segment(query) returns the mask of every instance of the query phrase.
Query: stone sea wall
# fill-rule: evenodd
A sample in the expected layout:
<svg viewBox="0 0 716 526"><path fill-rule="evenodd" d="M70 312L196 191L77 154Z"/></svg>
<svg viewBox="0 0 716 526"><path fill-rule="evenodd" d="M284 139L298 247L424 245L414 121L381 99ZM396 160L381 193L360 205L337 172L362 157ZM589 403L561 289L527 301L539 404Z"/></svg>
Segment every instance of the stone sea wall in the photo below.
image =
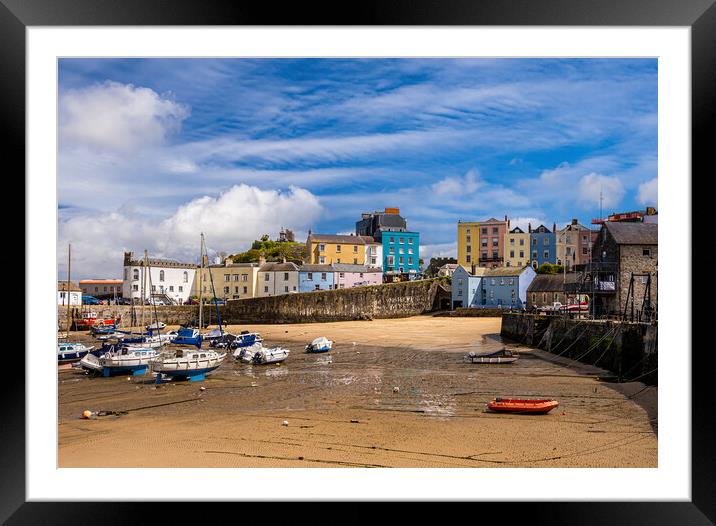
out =
<svg viewBox="0 0 716 526"><path fill-rule="evenodd" d="M637 380L655 386L658 382L657 365L658 325L606 320L582 320L530 314L504 313L502 317L501 335L513 341L536 347L561 356L598 366L613 372L621 380Z"/></svg>

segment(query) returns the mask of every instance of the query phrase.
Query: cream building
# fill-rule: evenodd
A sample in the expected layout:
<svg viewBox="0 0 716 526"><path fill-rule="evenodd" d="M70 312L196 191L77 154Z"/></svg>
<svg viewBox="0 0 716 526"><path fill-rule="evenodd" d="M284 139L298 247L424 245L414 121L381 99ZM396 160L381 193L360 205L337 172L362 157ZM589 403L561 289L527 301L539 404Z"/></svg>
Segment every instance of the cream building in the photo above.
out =
<svg viewBox="0 0 716 526"><path fill-rule="evenodd" d="M217 298L227 300L251 298L255 297L259 266L259 263L234 263L228 258L221 264L211 265L198 271L193 292L193 296L201 297L209 300L213 299L212 284ZM201 295L199 290L201 287Z"/></svg>
<svg viewBox="0 0 716 526"><path fill-rule="evenodd" d="M510 267L519 267L528 266L530 263L529 253L530 249L530 234L525 232L517 226L505 234L504 248L505 258L505 266Z"/></svg>
<svg viewBox="0 0 716 526"><path fill-rule="evenodd" d="M122 286L122 296L126 298L147 299L151 297L160 298L168 298L174 303L183 304L190 296L193 291L197 265L179 262L171 259L147 258L149 267L145 267L144 258L134 259L132 252L124 252L124 272Z"/></svg>
<svg viewBox="0 0 716 526"><path fill-rule="evenodd" d="M291 293L298 293L299 272L299 268L296 264L289 262L265 263L258 268L256 291L256 297L263 297L281 295Z"/></svg>

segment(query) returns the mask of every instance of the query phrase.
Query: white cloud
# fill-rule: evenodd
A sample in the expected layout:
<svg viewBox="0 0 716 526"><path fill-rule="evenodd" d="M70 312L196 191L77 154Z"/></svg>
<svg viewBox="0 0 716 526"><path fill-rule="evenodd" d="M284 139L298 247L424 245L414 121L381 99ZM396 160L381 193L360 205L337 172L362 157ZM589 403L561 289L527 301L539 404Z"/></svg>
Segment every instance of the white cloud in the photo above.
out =
<svg viewBox="0 0 716 526"><path fill-rule="evenodd" d="M647 206L657 206L658 192L658 178L654 178L639 185L638 190L637 201L641 204Z"/></svg>
<svg viewBox="0 0 716 526"><path fill-rule="evenodd" d="M478 180L479 176L478 172L474 170L470 170L462 177L447 177L432 185L432 188L434 192L440 195L462 195L475 192L483 183Z"/></svg>
<svg viewBox="0 0 716 526"><path fill-rule="evenodd" d="M420 258L423 260L426 267L429 263L430 259L437 257L448 257L457 258L457 242L450 242L452 243L433 244L420 246Z"/></svg>
<svg viewBox="0 0 716 526"><path fill-rule="evenodd" d="M177 103L161 96L151 89L108 81L82 89L66 91L60 98L60 137L64 144L84 146L103 149L127 151L146 146L164 143L168 136L178 131L182 122L189 114L189 108L185 105Z"/></svg>
<svg viewBox="0 0 716 526"><path fill-rule="evenodd" d="M582 203L594 206L600 206L600 195L603 199L602 203L603 207L608 208L617 206L621 201L625 192L624 188L619 178L612 176L607 176L595 173L591 173L581 178L578 185L578 201Z"/></svg>
<svg viewBox="0 0 716 526"><path fill-rule="evenodd" d="M110 213L100 214L78 214L60 223L60 235L61 243L58 247L58 260L60 273L66 272L67 243L72 242L72 268L74 277L87 278L100 276L121 277L123 250L131 250L140 253L146 248L152 256L174 258L190 263L198 261L200 232L204 232L209 250L231 252L247 250L251 242L266 233L275 238L281 227L287 226L293 229L299 240L323 211L317 196L304 189L292 186L288 191L264 190L243 184L235 186L216 197L203 196L181 205L172 216L162 220L139 214L130 207L124 207Z"/></svg>

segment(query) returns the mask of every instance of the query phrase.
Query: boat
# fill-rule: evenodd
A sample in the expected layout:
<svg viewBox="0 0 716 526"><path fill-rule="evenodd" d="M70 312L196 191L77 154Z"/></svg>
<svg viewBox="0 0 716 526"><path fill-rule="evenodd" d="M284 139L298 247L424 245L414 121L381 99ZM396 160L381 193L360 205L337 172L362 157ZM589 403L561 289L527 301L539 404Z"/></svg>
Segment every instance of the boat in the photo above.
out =
<svg viewBox="0 0 716 526"><path fill-rule="evenodd" d="M259 333L252 333L247 331L243 331L238 335L234 335L228 334L226 339L230 341L228 348L233 349L240 349L246 347L250 347L256 344L260 344L264 341ZM216 346L221 346L222 342L217 340Z"/></svg>
<svg viewBox="0 0 716 526"><path fill-rule="evenodd" d="M261 342L257 342L249 346L240 347L236 349L233 353L234 358L239 361L246 363L253 363L253 359L256 353L262 349L263 347Z"/></svg>
<svg viewBox="0 0 716 526"><path fill-rule="evenodd" d="M94 346L88 347L81 343L58 342L57 357L58 355L58 365L64 365L79 361L94 349Z"/></svg>
<svg viewBox="0 0 716 526"><path fill-rule="evenodd" d="M180 345L193 345L197 347L197 348L201 348L203 338L200 333L199 329L191 328L180 328L177 332L176 337L172 341L172 343Z"/></svg>
<svg viewBox="0 0 716 526"><path fill-rule="evenodd" d="M89 330L93 327L100 326L116 326L119 320L119 318L99 316L95 311L82 313L79 318L75 318L73 322L76 331Z"/></svg>
<svg viewBox="0 0 716 526"><path fill-rule="evenodd" d="M333 341L329 340L325 337L320 337L315 339L305 347L306 352L325 352L329 351L332 347Z"/></svg>
<svg viewBox="0 0 716 526"><path fill-rule="evenodd" d="M471 352L464 356L463 361L468 363L491 364L506 364L513 363L518 360L518 355L504 348L492 353L480 354L471 351Z"/></svg>
<svg viewBox="0 0 716 526"><path fill-rule="evenodd" d="M279 347L269 348L263 347L255 352L252 359L252 364L266 364L283 362L287 357L291 350Z"/></svg>
<svg viewBox="0 0 716 526"><path fill-rule="evenodd" d="M112 334L116 332L117 328L116 323L111 325L96 325L91 327L90 330L93 336L98 336Z"/></svg>
<svg viewBox="0 0 716 526"><path fill-rule="evenodd" d="M164 375L173 378L187 379L191 381L197 381L204 380L206 375L218 368L226 357L226 353L221 353L212 350L194 349L182 349L178 348L165 351L158 357L152 361L151 367L153 372L157 374L157 381L161 381L161 376Z"/></svg>
<svg viewBox="0 0 716 526"><path fill-rule="evenodd" d="M101 372L104 377L108 377L117 374L131 373L133 375L145 374L149 368L152 361L161 355L156 349L150 348L132 348L125 346L118 345L112 350L98 357L91 354L86 355L80 362L81 366L86 369Z"/></svg>
<svg viewBox="0 0 716 526"><path fill-rule="evenodd" d="M155 322L145 327L147 331L151 333L154 332L158 332L165 328L166 328L166 324L163 322Z"/></svg>
<svg viewBox="0 0 716 526"><path fill-rule="evenodd" d="M522 413L541 414L545 414L558 406L559 402L552 399L507 399L498 397L487 404L488 409L498 412Z"/></svg>

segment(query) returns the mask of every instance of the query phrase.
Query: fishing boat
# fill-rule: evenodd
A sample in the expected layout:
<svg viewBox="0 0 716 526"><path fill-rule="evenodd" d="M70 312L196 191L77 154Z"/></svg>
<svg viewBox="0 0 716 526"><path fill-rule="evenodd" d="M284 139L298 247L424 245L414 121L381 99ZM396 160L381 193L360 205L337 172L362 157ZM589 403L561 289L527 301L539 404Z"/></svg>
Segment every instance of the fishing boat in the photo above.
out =
<svg viewBox="0 0 716 526"><path fill-rule="evenodd" d="M107 352L99 357L91 354L86 355L80 362L81 366L88 370L101 372L102 376L107 377L117 374L131 373L133 375L138 375L145 374L149 368L152 361L161 355L156 349L148 348L130 348L126 346L115 346L113 350Z"/></svg>
<svg viewBox="0 0 716 526"><path fill-rule="evenodd" d="M151 363L152 371L158 375L158 381L161 381L161 375L193 381L197 381L204 380L206 375L218 368L226 357L226 353L220 353L210 350L196 349L182 349L178 348L165 351Z"/></svg>
<svg viewBox="0 0 716 526"><path fill-rule="evenodd" d="M64 343L58 343L57 356L58 354L58 365L64 365L79 361L94 349L94 346L88 347L81 343L71 343L68 342Z"/></svg>
<svg viewBox="0 0 716 526"><path fill-rule="evenodd" d="M315 352L313 353L321 352L325 352L329 351L332 347L333 341L329 340L325 337L320 337L315 339L305 347L306 352Z"/></svg>
<svg viewBox="0 0 716 526"><path fill-rule="evenodd" d="M518 360L518 355L504 348L492 353L478 354L474 352L470 352L464 356L463 361L468 363L489 364L506 364L513 363Z"/></svg>
<svg viewBox="0 0 716 526"><path fill-rule="evenodd" d="M560 402L550 399L507 399L498 397L487 404L488 409L498 412L545 414L558 406Z"/></svg>
<svg viewBox="0 0 716 526"><path fill-rule="evenodd" d="M263 347L261 342L257 342L249 346L246 346L238 348L234 350L233 355L235 359L244 363L253 363L253 359L257 352L261 350Z"/></svg>
<svg viewBox="0 0 716 526"><path fill-rule="evenodd" d="M284 362L291 350L279 347L269 348L263 347L255 352L252 359L252 364L267 364Z"/></svg>
<svg viewBox="0 0 716 526"><path fill-rule="evenodd" d="M112 317L99 316L96 312L93 311L80 314L80 317L74 319L73 323L76 331L89 330L93 327L100 326L116 326L119 320L119 317L116 318Z"/></svg>

